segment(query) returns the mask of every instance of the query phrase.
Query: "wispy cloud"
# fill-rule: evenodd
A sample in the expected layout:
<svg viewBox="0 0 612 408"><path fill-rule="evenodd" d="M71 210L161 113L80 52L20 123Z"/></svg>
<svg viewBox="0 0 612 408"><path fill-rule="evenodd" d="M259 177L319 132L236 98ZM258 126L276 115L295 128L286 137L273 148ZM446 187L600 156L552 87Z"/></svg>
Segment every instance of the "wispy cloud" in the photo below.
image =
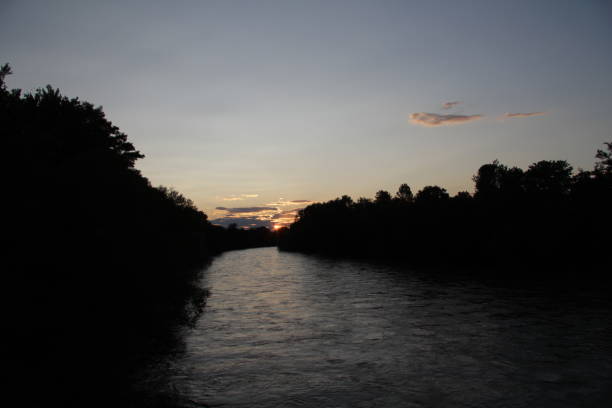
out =
<svg viewBox="0 0 612 408"><path fill-rule="evenodd" d="M234 223L243 228L252 228L261 226L265 226L269 228L287 226L293 223L298 212L306 205L313 203L311 200L287 200L280 198L277 203L270 203L263 206L243 207L216 207L215 210L223 212L217 213L217 217L211 220L212 224L227 226Z"/></svg>
<svg viewBox="0 0 612 408"><path fill-rule="evenodd" d="M272 221L275 227L279 227L288 226L294 222L299 210L303 208L296 208L298 209L289 210L281 212L276 214L272 217Z"/></svg>
<svg viewBox="0 0 612 408"><path fill-rule="evenodd" d="M278 213L273 216L272 217L273 220L279 220L288 219L292 222L298 212L301 208L298 209L296 209L284 211Z"/></svg>
<svg viewBox="0 0 612 408"><path fill-rule="evenodd" d="M224 201L239 201L243 200L247 198L255 198L259 196L258 194L242 194L238 195L232 195L228 197L222 197L220 198Z"/></svg>
<svg viewBox="0 0 612 408"><path fill-rule="evenodd" d="M277 206L279 207L295 205L288 201L281 201L283 200L275 202L268 203L265 205L272 206Z"/></svg>
<svg viewBox="0 0 612 408"><path fill-rule="evenodd" d="M313 203L313 201L309 200L292 200L288 201L281 198L276 202L272 202L265 205L272 206L281 206L279 207L287 206L291 206L307 204Z"/></svg>
<svg viewBox="0 0 612 408"><path fill-rule="evenodd" d="M450 102L446 102L442 104L442 109L443 109L447 110L452 108L461 103L461 101L452 101Z"/></svg>
<svg viewBox="0 0 612 408"><path fill-rule="evenodd" d="M480 114L468 115L442 114L419 112L410 114L410 122L413 124L428 127L446 126L464 124L482 119L484 116Z"/></svg>
<svg viewBox="0 0 612 408"><path fill-rule="evenodd" d="M223 207L216 207L216 210L226 211L231 214L253 213L271 211L278 211L278 208L274 207L269 207L265 206L267 207L235 207L231 208Z"/></svg>
<svg viewBox="0 0 612 408"><path fill-rule="evenodd" d="M522 118L538 116L542 116L548 114L548 112L529 112L525 113L506 113L502 115L502 119L509 118Z"/></svg>

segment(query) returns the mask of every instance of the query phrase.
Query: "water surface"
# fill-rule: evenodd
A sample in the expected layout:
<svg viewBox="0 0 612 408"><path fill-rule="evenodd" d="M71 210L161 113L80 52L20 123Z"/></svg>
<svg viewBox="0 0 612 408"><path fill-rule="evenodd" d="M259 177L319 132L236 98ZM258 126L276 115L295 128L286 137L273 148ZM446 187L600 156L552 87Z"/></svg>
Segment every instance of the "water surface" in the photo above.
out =
<svg viewBox="0 0 612 408"><path fill-rule="evenodd" d="M175 357L169 368L171 389L186 403L195 406L253 407L500 407L513 406L546 407L610 406L612 362L610 304L603 298L591 294L567 295L545 290L486 284L457 277L436 278L401 267L354 261L340 261L264 248L229 252L216 259L205 274L202 284L210 290L210 297L197 326L186 333L184 350Z"/></svg>

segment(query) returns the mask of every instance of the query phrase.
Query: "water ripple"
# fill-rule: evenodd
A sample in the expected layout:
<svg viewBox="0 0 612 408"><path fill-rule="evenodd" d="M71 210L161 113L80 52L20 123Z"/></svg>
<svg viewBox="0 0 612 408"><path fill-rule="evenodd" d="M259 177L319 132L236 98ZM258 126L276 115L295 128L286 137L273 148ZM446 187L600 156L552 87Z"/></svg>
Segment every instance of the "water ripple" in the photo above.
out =
<svg viewBox="0 0 612 408"><path fill-rule="evenodd" d="M201 406L247 407L420 407L443 406L461 407L552 406L556 407L609 406L612 368L610 306L608 301L564 302L533 290L489 286L470 281L433 279L400 268L347 261L337 261L264 248L230 252L218 258L206 272L203 285L211 290L206 308L195 328L187 334L185 351L172 362L172 386L183 398Z"/></svg>

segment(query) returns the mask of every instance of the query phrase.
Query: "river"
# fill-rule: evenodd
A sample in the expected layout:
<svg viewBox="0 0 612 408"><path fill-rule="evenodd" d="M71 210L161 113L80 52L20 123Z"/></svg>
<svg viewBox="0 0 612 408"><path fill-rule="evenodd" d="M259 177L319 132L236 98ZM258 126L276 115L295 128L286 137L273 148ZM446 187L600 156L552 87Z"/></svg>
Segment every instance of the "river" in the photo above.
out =
<svg viewBox="0 0 612 408"><path fill-rule="evenodd" d="M211 293L198 323L184 334L183 347L164 367L169 389L187 406L253 407L584 407L612 406L612 330L610 302L603 296L540 288L525 289L519 285L486 283L457 276L429 274L404 267L338 260L262 248L229 252L217 258L205 272L202 283Z"/></svg>

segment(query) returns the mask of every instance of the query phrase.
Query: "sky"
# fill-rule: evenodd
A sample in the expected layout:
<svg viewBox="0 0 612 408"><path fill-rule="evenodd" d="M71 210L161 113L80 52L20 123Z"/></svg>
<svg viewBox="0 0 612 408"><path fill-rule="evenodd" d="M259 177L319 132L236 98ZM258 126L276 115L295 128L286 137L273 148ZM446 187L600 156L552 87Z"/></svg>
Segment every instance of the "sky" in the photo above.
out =
<svg viewBox="0 0 612 408"><path fill-rule="evenodd" d="M0 63L10 63L15 74L8 78L8 87L30 90L50 84L65 93L102 106L109 120L127 134L130 141L147 157L136 165L153 184L173 187L188 197L214 221L250 226L289 222L297 209L311 202L328 200L343 195L371 197L381 188L394 193L401 183L408 183L414 192L427 185L440 185L452 193L474 190L471 178L480 165L495 160L524 168L539 160L566 159L576 168L593 168L595 151L612 138L612 1L506 1L358 1L58 1L0 0Z"/></svg>

